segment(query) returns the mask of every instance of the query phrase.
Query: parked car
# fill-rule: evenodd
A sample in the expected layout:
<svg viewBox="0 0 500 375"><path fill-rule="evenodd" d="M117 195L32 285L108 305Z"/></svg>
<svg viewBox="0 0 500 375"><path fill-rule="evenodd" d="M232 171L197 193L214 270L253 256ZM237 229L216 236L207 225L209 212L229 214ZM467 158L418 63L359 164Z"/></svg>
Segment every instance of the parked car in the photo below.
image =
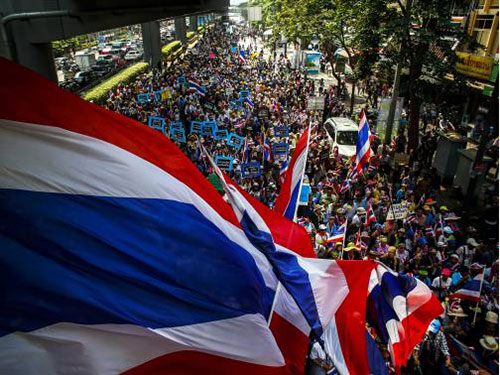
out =
<svg viewBox="0 0 500 375"><path fill-rule="evenodd" d="M339 149L339 154L346 157L350 157L356 154L356 144L358 133L358 127L355 122L347 118L339 117L331 117L324 124L332 150L335 146Z"/></svg>
<svg viewBox="0 0 500 375"><path fill-rule="evenodd" d="M131 50L126 54L124 58L126 61L130 61L135 60L141 57L142 55L142 53L136 50Z"/></svg>
<svg viewBox="0 0 500 375"><path fill-rule="evenodd" d="M91 70L86 70L88 71L78 72L73 78L73 80L79 84L81 86L85 85L89 83L97 77L95 72Z"/></svg>

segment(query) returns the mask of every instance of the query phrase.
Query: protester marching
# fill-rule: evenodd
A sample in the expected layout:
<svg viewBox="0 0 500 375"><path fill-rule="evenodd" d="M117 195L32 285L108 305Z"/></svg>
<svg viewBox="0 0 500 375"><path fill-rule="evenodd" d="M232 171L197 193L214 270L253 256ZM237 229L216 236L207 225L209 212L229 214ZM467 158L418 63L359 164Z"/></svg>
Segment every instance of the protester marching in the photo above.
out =
<svg viewBox="0 0 500 375"><path fill-rule="evenodd" d="M11 254L2 259L10 277L21 285L7 289L0 347L19 361L33 349L27 341L44 348L53 345L43 363L44 369L60 369L56 356L79 356L78 349L66 349L58 343L64 340L92 348L90 362L81 359L80 365L96 369L94 373L249 374L417 374L498 374L498 218L474 218L447 205L429 156L436 133L429 129L419 150L407 150L404 126L393 144L385 145L379 141L368 104L351 115L357 126L352 156L339 149L324 124L325 118L349 117L334 88L293 67L288 58L265 51L258 31L244 26L227 29L217 22L205 30L202 37L173 63L166 63L111 91L103 109L37 83L37 90L47 90L47 96L29 92L47 104L33 109L17 103L11 91L0 95L12 108L2 109L3 166L0 231ZM308 98L320 94L325 96L325 111L308 109ZM397 164L394 153L408 152L408 164ZM43 265L58 277L50 281L39 271ZM112 355L102 342L120 340ZM50 100L65 102L68 109L54 110ZM99 350L113 358L102 362L93 358ZM33 268L20 271L17 262L33 262ZM20 293L42 298L35 305ZM25 151L18 161L11 156L19 152L13 145ZM63 300L73 305L67 310L57 306ZM43 163L46 154L58 160ZM169 250L162 254L154 253L155 248ZM57 251L45 253L53 245Z"/></svg>

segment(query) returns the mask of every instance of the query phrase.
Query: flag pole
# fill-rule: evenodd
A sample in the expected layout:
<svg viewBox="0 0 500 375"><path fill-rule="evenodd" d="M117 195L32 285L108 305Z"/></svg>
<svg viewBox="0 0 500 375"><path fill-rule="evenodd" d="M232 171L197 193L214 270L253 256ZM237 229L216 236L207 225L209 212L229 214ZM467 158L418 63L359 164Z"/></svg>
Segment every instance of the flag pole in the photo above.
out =
<svg viewBox="0 0 500 375"><path fill-rule="evenodd" d="M347 230L347 219L346 217L345 227L343 235L342 246L341 258L339 259L343 260L343 257L345 245L345 241Z"/></svg>
<svg viewBox="0 0 500 375"><path fill-rule="evenodd" d="M300 186L297 198L297 200L295 203L295 208L293 222L297 222L298 201L300 200L301 193L303 184L303 180L307 163L307 160L309 148L309 144L311 132L311 124L309 124L308 127L308 133L306 146L305 157L305 161L302 172L301 173Z"/></svg>
<svg viewBox="0 0 500 375"><path fill-rule="evenodd" d="M474 325L476 321L478 308L479 306L481 295L483 285L484 281L485 274L484 273L484 268L482 271L482 275L481 280L479 292L479 300L477 301L475 309L474 314L472 325Z"/></svg>
<svg viewBox="0 0 500 375"><path fill-rule="evenodd" d="M270 326L274 310L275 310L276 305L277 301L280 291L281 287L281 283L279 281L278 283L275 294L272 304L268 320L267 324Z"/></svg>

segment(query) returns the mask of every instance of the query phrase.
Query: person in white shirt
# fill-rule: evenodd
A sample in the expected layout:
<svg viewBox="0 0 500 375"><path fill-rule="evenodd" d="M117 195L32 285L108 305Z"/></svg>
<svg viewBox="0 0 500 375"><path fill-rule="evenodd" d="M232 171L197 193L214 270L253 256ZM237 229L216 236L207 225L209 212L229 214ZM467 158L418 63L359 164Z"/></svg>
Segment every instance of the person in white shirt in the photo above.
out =
<svg viewBox="0 0 500 375"><path fill-rule="evenodd" d="M327 243L328 235L326 231L326 227L324 224L320 224L318 230L318 231L315 236L315 250L318 256L321 257L325 255L327 250Z"/></svg>
<svg viewBox="0 0 500 375"><path fill-rule="evenodd" d="M472 262L474 255L476 247L480 245L479 244L474 238L469 238L466 242L466 244L461 246L456 250L456 254L458 255L460 259L460 263L468 267L472 264Z"/></svg>
<svg viewBox="0 0 500 375"><path fill-rule="evenodd" d="M436 277L432 282L431 286L437 296L440 300L444 300L445 297L450 287L452 282L451 275L451 270L447 268L444 268L441 272L441 276Z"/></svg>

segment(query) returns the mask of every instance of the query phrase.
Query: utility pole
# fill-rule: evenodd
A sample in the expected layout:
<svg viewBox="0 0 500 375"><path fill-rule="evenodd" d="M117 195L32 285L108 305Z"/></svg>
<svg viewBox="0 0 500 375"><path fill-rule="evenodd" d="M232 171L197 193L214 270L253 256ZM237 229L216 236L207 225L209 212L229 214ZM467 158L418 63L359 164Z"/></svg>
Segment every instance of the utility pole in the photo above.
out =
<svg viewBox="0 0 500 375"><path fill-rule="evenodd" d="M396 107L399 95L400 77L401 77L402 63L398 62L395 73L394 78L392 94L387 120L386 126L386 130L384 142L386 144L390 144L392 135Z"/></svg>

